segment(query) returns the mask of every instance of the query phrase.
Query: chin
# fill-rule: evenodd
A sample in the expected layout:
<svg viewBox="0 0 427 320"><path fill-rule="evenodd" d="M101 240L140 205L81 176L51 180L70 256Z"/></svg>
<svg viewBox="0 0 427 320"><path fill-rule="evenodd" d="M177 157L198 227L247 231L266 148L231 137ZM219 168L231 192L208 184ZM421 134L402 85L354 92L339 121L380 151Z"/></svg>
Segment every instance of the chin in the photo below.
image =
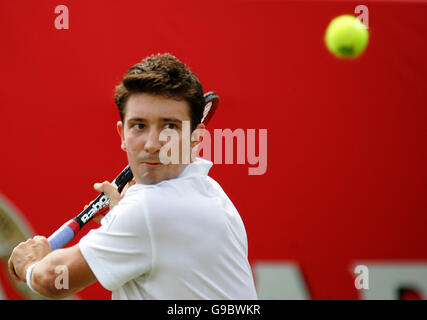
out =
<svg viewBox="0 0 427 320"><path fill-rule="evenodd" d="M167 177L162 176L154 174L153 172L143 172L143 173L139 175L139 183L137 180L137 183L145 184L149 185L154 184L156 184L162 181L167 180Z"/></svg>
<svg viewBox="0 0 427 320"><path fill-rule="evenodd" d="M132 172L138 172L136 179L136 182L142 184L156 184L160 182L178 177L181 172L185 169L186 165L182 166L183 165L179 165L175 167L166 166L162 168L150 169L144 168L140 168Z"/></svg>
<svg viewBox="0 0 427 320"><path fill-rule="evenodd" d="M156 184L164 180L165 179L159 179L147 177L142 177L139 179L141 184L145 184L149 185Z"/></svg>

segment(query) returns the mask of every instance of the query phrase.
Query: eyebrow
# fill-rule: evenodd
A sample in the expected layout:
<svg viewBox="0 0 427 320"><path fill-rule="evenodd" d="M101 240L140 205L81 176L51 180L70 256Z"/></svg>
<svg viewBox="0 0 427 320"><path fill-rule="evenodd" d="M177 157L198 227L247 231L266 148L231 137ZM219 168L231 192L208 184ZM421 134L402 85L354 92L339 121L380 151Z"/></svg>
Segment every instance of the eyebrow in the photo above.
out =
<svg viewBox="0 0 427 320"><path fill-rule="evenodd" d="M176 118L161 118L160 120L163 122L180 122L184 121ZM144 118L135 117L127 120L129 122L143 122L148 121Z"/></svg>

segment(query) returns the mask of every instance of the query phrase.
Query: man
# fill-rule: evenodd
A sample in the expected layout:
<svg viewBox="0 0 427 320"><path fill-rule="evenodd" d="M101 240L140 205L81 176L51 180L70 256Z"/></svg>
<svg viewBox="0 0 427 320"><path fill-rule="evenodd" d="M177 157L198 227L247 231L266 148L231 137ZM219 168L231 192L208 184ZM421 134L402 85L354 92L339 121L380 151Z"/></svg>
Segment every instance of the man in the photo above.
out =
<svg viewBox="0 0 427 320"><path fill-rule="evenodd" d="M78 244L70 248L52 251L46 238L37 236L17 246L10 257L9 272L19 280L24 281L34 290L44 296L52 298L63 298L75 293L98 280L105 289L112 291L112 299L257 299L256 292L250 266L247 257L247 240L244 225L237 211L220 186L207 175L212 163L197 157L192 163L162 163L160 159L161 149L168 143L175 143L181 147L188 138L182 135L183 122L189 121L192 130L205 128L201 121L204 106L203 89L196 76L174 57L168 54L150 56L131 68L117 87L115 99L122 120L116 124L121 140L121 148L126 152L135 180L122 198L109 182L94 185L97 191L106 193L111 201L111 210L102 220L102 226L89 232ZM68 271L69 289L64 289L55 285L58 275L54 270L59 266ZM164 130L173 130L178 138L170 142L159 138ZM195 148L199 141L191 141L191 146Z"/></svg>

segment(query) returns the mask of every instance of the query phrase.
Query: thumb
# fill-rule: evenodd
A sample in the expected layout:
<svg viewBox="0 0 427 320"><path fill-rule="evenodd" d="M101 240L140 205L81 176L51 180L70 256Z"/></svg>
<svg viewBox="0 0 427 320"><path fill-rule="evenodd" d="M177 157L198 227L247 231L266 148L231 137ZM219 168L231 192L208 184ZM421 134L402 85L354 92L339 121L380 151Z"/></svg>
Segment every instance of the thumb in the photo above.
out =
<svg viewBox="0 0 427 320"><path fill-rule="evenodd" d="M95 183L94 185L94 189L99 192L101 193L102 192L106 194L110 201L110 209L118 203L120 199L120 195L116 188L109 182L107 181L102 182L104 183Z"/></svg>

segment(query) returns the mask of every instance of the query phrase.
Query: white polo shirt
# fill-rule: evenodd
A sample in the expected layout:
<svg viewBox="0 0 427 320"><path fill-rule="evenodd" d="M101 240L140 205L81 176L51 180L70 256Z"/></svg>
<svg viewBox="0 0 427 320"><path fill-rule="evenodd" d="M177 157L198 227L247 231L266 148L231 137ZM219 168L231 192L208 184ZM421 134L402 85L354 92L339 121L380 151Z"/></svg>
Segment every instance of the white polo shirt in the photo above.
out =
<svg viewBox="0 0 427 320"><path fill-rule="evenodd" d="M194 162L188 165L179 177L152 185L136 184L129 188L125 196L109 213L102 221L102 226L89 232L79 243L81 252L96 277L103 287L113 292L111 299L257 299L251 268L248 261L248 249L246 232L241 217L219 184L207 175L213 163L198 157Z"/></svg>

